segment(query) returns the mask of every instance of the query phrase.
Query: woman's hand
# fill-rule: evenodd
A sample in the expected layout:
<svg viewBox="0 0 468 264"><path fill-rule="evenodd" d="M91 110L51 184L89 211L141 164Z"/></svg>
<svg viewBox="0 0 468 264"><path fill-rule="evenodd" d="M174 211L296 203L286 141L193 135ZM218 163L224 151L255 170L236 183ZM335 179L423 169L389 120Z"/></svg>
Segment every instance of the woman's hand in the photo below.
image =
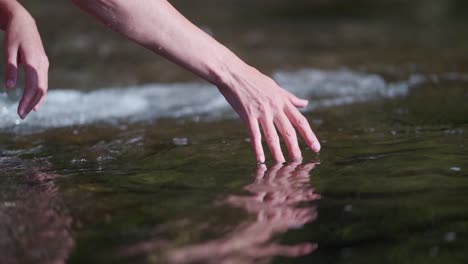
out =
<svg viewBox="0 0 468 264"><path fill-rule="evenodd" d="M265 162L265 157L262 145L260 127L261 127L267 143L275 162L279 163L286 162L280 146L280 142L277 130L280 132L287 146L290 158L293 162L302 160L302 156L295 128L299 131L310 149L316 152L320 151L320 144L312 130L306 118L296 109L304 107L308 104L308 101L297 97L280 87L271 79L250 66L244 66L241 71L234 75L229 81L218 86L219 89L244 122L248 129L251 141L256 158L259 163Z"/></svg>
<svg viewBox="0 0 468 264"><path fill-rule="evenodd" d="M44 50L40 36L34 20L26 10L15 1L12 1L2 6L5 12L8 16L5 26L4 51L6 62L5 85L8 89L13 89L16 85L18 73L18 64L21 64L25 73L25 86L22 98L19 103L18 112L19 116L23 119L27 116L32 109L37 110L47 91L48 85L48 70L49 64L48 59Z"/></svg>

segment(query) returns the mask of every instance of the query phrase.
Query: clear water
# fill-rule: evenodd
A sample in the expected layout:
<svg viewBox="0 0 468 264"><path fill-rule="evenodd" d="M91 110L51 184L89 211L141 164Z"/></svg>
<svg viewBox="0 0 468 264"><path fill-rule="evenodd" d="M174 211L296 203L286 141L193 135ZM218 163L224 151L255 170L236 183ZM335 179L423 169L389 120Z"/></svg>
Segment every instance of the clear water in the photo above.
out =
<svg viewBox="0 0 468 264"><path fill-rule="evenodd" d="M61 49L59 43L66 43L67 33L57 42L49 32L51 56L64 57L52 78L57 87L50 92L43 108L22 123L15 115L15 93L2 94L0 103L0 263L404 263L466 263L468 240L468 152L468 87L465 38L458 21L439 19L440 24L418 26L406 21L406 27L397 27L378 16L363 22L354 18L296 22L299 10L290 9L294 21L284 19L275 30L275 44L265 49L271 26L250 20L256 26L247 26L213 16L198 20L211 26L212 31L227 43L241 43L233 47L244 50L246 58L256 62L283 86L313 102L305 112L322 143L322 152L316 156L303 145L305 163L282 166L256 166L244 129L215 88L191 79L171 68L172 74L145 81L146 70L134 66L150 62L127 59L128 54L143 55L120 47L121 40L86 34L94 44L95 38L110 47L107 54L122 54L123 59L108 68L116 72L132 63L135 69L106 80L106 69L96 70L92 54L80 61L71 54L87 41L77 42L73 49ZM187 3L175 2L196 20L201 11ZM285 16L274 12L262 18L273 21ZM33 1L30 5L38 13L56 11L34 6ZM46 16L41 16L45 29L53 28ZM67 68L67 63L82 65L82 70ZM72 81L75 72L81 72L80 83ZM366 10L376 12L369 3ZM88 80L86 74L97 75ZM233 27L233 32L221 28Z"/></svg>

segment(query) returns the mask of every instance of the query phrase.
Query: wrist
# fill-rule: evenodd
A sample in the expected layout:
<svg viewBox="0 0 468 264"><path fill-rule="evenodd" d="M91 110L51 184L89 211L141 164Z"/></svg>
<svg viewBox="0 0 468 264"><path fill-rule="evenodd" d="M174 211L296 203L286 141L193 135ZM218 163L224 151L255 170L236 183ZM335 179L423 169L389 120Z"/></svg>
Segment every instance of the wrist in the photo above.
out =
<svg viewBox="0 0 468 264"><path fill-rule="evenodd" d="M227 51L225 56L220 56L215 66L210 69L210 82L220 88L228 88L235 87L240 77L247 73L252 67L243 61L228 50Z"/></svg>

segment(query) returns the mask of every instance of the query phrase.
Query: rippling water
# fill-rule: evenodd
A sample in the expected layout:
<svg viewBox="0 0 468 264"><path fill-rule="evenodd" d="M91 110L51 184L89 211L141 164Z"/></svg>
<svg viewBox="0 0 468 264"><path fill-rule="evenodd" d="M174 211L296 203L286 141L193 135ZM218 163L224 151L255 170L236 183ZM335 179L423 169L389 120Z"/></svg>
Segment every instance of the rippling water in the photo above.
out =
<svg viewBox="0 0 468 264"><path fill-rule="evenodd" d="M105 122L110 123L115 123L121 120L136 121L153 120L163 118L187 118L207 121L218 120L229 116L234 117L233 112L225 100L214 86L200 83L182 83L178 84L151 84L138 87L112 88L103 89L87 92L57 89L50 91L47 97L46 102L40 112L31 114L27 121L21 121L16 112L19 90L3 94L0 100L2 107L0 114L0 128L13 128L17 131L33 132L38 129L61 127L76 125L93 124ZM300 97L313 99L305 111L325 107L338 106L353 103L406 95L410 89L421 83L427 81L427 77L420 75L411 75L408 79L395 82L387 82L377 74L355 72L348 70L326 71L315 69L304 69L292 72L278 71L273 76L279 84ZM454 75L455 81L460 79L464 76Z"/></svg>
<svg viewBox="0 0 468 264"><path fill-rule="evenodd" d="M243 126L229 114L200 119L192 118L205 113L198 101L184 101L188 119L173 120L169 110L161 115L141 116L137 114L175 107L177 101L162 100L167 106L143 104L144 109L130 108L116 114L104 111L97 117L90 114L107 102L88 95L115 95L113 101L129 96L129 104L149 99L142 94L151 95L200 91L218 101L215 88L191 84L168 86L151 85L139 91L135 88L91 92L53 91L44 110L51 118L42 113L14 127L25 128L16 132L6 120L0 143L2 147L0 163L2 167L0 213L0 250L5 259L14 263L60 263L67 259L72 263L246 263L373 262L383 259L398 262L455 262L465 259L468 214L463 201L467 200L467 171L468 83L462 77L432 78L419 75L395 82L386 81L378 75L343 71L302 70L291 73L276 73L275 78L290 89L318 99L308 115L324 146L319 156L305 150L306 163L269 167L255 167ZM69 110L59 111L61 102L70 98L92 102L80 111L91 118L83 120ZM209 105L223 111L228 109L224 103ZM67 117L59 124L52 113ZM70 109L81 105L70 102Z"/></svg>

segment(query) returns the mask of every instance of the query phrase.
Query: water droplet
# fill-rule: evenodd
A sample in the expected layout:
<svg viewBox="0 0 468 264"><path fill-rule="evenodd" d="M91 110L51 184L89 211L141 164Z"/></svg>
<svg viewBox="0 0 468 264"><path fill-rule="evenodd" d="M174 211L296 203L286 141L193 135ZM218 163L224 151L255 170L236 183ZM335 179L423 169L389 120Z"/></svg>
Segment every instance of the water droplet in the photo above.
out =
<svg viewBox="0 0 468 264"><path fill-rule="evenodd" d="M177 138L173 138L173 143L177 146L184 146L188 144L188 138L182 137L175 137Z"/></svg>
<svg viewBox="0 0 468 264"><path fill-rule="evenodd" d="M461 171L461 168L456 166L455 166L448 168L452 171Z"/></svg>

